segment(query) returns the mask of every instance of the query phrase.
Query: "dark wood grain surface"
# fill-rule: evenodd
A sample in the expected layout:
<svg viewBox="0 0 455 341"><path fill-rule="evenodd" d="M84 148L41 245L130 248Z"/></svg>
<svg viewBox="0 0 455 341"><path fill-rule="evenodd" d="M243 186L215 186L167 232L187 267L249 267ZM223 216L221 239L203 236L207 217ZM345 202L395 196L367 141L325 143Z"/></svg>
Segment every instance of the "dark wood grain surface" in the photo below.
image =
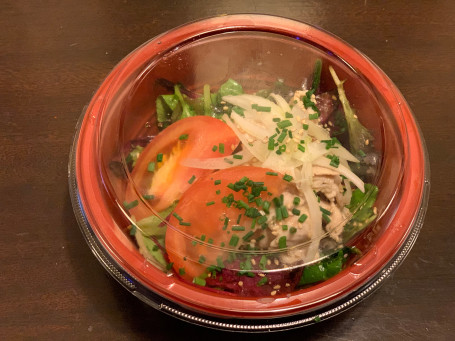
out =
<svg viewBox="0 0 455 341"><path fill-rule="evenodd" d="M332 32L358 48L378 64L398 86L410 104L425 136L431 161L432 187L426 221L416 245L404 263L378 291L352 309L330 320L306 328L275 334L262 335L260 339L397 340L455 340L455 213L455 154L455 114L453 103L455 93L455 2L451 1L272 1L268 0L256 1L129 1L47 0L37 1L7 0L0 3L0 320L0 340L24 339L171 340L197 338L201 340L231 338L246 340L252 336L214 331L181 322L147 306L131 295L105 272L86 245L73 214L67 186L68 154L79 115L104 77L130 51L159 33L189 21L217 14L246 12L275 14L309 22Z"/></svg>

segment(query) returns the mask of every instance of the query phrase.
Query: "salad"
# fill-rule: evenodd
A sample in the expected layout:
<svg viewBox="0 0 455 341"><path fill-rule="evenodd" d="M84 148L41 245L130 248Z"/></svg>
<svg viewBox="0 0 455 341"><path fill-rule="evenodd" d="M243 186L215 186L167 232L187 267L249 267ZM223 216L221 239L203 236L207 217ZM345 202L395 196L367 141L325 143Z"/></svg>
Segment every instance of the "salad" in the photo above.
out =
<svg viewBox="0 0 455 341"><path fill-rule="evenodd" d="M344 91L343 83L330 65L329 70L333 80L333 91L321 92L320 85L322 64L319 59L315 64L311 85L293 90L279 80L270 89L248 94L236 80L229 79L215 91L205 84L200 94L165 80L158 80L170 92L156 99L156 114L160 133L141 142L132 142L125 160L130 172L130 181L126 185L123 207L128 211L131 221L128 232L135 240L142 255L150 262L190 283L229 294L254 297L282 295L302 287L323 281L339 273L359 251L349 242L376 218L377 210L374 206L378 189L372 182L371 175L379 159L374 147L374 137L360 122Z"/></svg>

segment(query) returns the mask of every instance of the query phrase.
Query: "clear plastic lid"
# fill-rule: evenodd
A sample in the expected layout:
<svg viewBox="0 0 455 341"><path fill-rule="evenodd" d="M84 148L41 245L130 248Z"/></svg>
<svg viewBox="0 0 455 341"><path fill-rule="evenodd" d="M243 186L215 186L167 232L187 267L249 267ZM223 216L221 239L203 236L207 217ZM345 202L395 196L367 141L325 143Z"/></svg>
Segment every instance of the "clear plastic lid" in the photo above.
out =
<svg viewBox="0 0 455 341"><path fill-rule="evenodd" d="M104 215L113 224L98 228L98 238L106 241L116 260L159 294L197 310L220 315L242 313L289 314L314 303L304 302L299 295L321 287L347 270L353 275L365 254L376 252L376 243L388 230L399 209L403 194L403 177L409 170L409 139L403 114L390 81L362 55L329 34L289 20L264 16L233 16L187 25L153 39L126 58L106 81L98 106L92 103L94 138L90 147L97 172L91 183L102 189ZM113 242L103 234L112 228L119 241ZM119 243L129 256L122 256ZM351 56L350 62L343 53Z"/></svg>

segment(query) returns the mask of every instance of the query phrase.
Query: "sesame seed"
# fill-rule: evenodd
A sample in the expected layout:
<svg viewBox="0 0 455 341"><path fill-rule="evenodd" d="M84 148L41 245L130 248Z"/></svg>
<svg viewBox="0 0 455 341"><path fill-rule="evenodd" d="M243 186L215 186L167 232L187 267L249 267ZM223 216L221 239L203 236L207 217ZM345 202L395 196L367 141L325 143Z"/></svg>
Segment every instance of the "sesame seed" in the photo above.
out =
<svg viewBox="0 0 455 341"><path fill-rule="evenodd" d="M209 273L208 272L207 277L211 277L211 273Z"/></svg>
<svg viewBox="0 0 455 341"><path fill-rule="evenodd" d="M370 140L369 142L368 138L366 141L365 139L365 145L369 145Z"/></svg>
<svg viewBox="0 0 455 341"><path fill-rule="evenodd" d="M241 288L243 285L243 281L239 281L238 284Z"/></svg>
<svg viewBox="0 0 455 341"><path fill-rule="evenodd" d="M265 277L265 274L261 273L259 273L258 276L263 277Z"/></svg>
<svg viewBox="0 0 455 341"><path fill-rule="evenodd" d="M275 290L271 292L271 296L272 296L276 295L277 291Z"/></svg>
<svg viewBox="0 0 455 341"><path fill-rule="evenodd" d="M285 284L286 287L290 287L290 284L288 283Z"/></svg>
<svg viewBox="0 0 455 341"><path fill-rule="evenodd" d="M234 151L236 147L233 143L231 146L231 150Z"/></svg>
<svg viewBox="0 0 455 341"><path fill-rule="evenodd" d="M267 265L271 265L271 260L269 259L267 259Z"/></svg>
<svg viewBox="0 0 455 341"><path fill-rule="evenodd" d="M223 110L226 110L224 111L228 110L228 106L223 106Z"/></svg>
<svg viewBox="0 0 455 341"><path fill-rule="evenodd" d="M373 207L373 212L376 216L377 214L377 207Z"/></svg>
<svg viewBox="0 0 455 341"><path fill-rule="evenodd" d="M332 95L332 98L333 100L337 100L337 97L334 95Z"/></svg>
<svg viewBox="0 0 455 341"><path fill-rule="evenodd" d="M279 261L276 257L274 260L274 264L277 265L279 265Z"/></svg>
<svg viewBox="0 0 455 341"><path fill-rule="evenodd" d="M273 289L278 290L282 287L279 285L275 285L273 288Z"/></svg>
<svg viewBox="0 0 455 341"><path fill-rule="evenodd" d="M329 126L333 126L333 125L332 121L329 121L328 124Z"/></svg>
<svg viewBox="0 0 455 341"><path fill-rule="evenodd" d="M225 104L227 103L223 100L219 102L221 103L219 104Z"/></svg>
<svg viewBox="0 0 455 341"><path fill-rule="evenodd" d="M359 117L355 114L352 116L357 119Z"/></svg>

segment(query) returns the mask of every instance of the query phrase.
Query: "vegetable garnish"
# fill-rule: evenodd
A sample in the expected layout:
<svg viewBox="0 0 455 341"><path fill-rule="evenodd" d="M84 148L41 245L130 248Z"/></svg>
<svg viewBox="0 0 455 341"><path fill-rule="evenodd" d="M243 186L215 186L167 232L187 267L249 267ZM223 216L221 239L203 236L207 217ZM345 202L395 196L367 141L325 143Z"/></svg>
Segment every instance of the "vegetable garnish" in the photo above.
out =
<svg viewBox="0 0 455 341"><path fill-rule="evenodd" d="M150 162L148 165L147 170L150 172L154 172L155 170L155 166L156 166L155 162Z"/></svg>
<svg viewBox="0 0 455 341"><path fill-rule="evenodd" d="M372 138L364 138L361 148L346 148L346 142L352 143L352 126L359 127L359 123L349 123L348 103L339 80L333 77L339 93L338 99L333 97L330 89L319 89L322 65L319 59L315 64L311 88L292 92L281 83L277 91L265 90L255 95L244 94L241 85L230 79L217 90L205 84L198 95L182 86L173 84L169 95L161 95L157 100L157 116L161 133L149 140L149 146L138 148L127 156L128 167L139 174L134 180L147 194L142 196L153 208L164 199L178 203L163 216L159 216L151 234L144 237L141 225L131 225L128 232L135 237L144 255L146 251L164 268L172 266L176 274L195 284L248 296L281 295L339 272L344 266L338 254L318 262L318 257L326 252L325 244L321 242L322 235L336 245L347 241L373 221L378 213L374 205L378 189L373 185L365 184L356 172L356 165L370 160ZM187 120L193 120L196 128L200 119L213 119L225 127L194 129L180 126ZM130 209L133 222L140 202L133 205L134 196L125 196L125 208ZM173 132L171 139L174 144L162 144L151 152L147 150L169 132ZM320 99L328 96L332 97L333 113L327 112ZM338 127L337 115L343 120L346 133L342 136L342 126ZM173 193L166 197L166 189L175 183ZM267 272L274 270L279 277L278 281ZM209 133L213 138L200 142ZM163 213L169 204L157 210ZM157 184L161 181L161 190L157 190ZM308 262L320 268L306 266ZM298 252L304 244L305 252ZM324 80L323 87L331 86ZM225 138L230 134L236 139ZM168 228L167 220L173 228Z"/></svg>
<svg viewBox="0 0 455 341"><path fill-rule="evenodd" d="M123 203L123 207L127 210L129 210L137 206L138 204L138 200L133 200L135 201L129 202L124 201Z"/></svg>
<svg viewBox="0 0 455 341"><path fill-rule="evenodd" d="M283 181L284 180L289 182L293 180L293 177L287 174L286 173L283 177Z"/></svg>

